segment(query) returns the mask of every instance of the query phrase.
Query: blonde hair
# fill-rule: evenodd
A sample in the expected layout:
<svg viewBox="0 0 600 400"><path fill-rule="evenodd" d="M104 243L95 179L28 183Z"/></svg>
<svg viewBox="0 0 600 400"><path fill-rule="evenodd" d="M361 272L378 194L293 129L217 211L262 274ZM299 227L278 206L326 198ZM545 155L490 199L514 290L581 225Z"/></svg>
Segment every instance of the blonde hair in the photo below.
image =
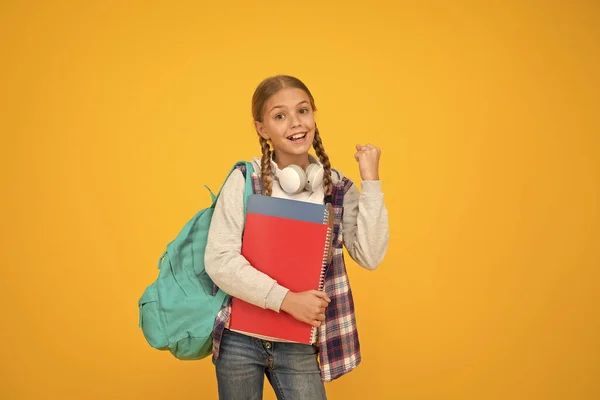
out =
<svg viewBox="0 0 600 400"><path fill-rule="evenodd" d="M298 79L294 77L286 75L277 75L265 79L259 84L254 93L252 99L252 114L255 121L263 122L264 107L269 98L284 88L295 88L303 90L308 96L313 110L317 110L312 94L304 83ZM318 158L323 166L324 170L323 182L325 195L330 198L332 191L333 185L330 160L325 151L318 128L315 128L315 133L312 145ZM270 196L272 192L273 175L271 165L271 150L269 141L259 135L259 140L262 152L261 167L261 176L265 195Z"/></svg>

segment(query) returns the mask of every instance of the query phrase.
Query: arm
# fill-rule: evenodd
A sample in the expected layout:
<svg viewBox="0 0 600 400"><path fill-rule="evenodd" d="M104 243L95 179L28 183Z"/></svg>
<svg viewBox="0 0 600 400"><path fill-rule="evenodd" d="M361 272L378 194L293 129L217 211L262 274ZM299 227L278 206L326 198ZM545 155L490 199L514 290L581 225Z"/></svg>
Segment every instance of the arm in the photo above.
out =
<svg viewBox="0 0 600 400"><path fill-rule="evenodd" d="M388 220L388 213L384 201L384 196L381 190L381 180L362 181L362 194L355 185L351 186L344 198L343 232L343 241L351 258L364 268L371 270L376 269L382 261L387 251L389 239Z"/></svg>
<svg viewBox="0 0 600 400"><path fill-rule="evenodd" d="M230 295L262 308L267 308L279 313L283 300L286 296L288 289L280 285L267 275L254 268L241 254L242 236L244 228L244 207L243 202L245 182L243 175L239 170L234 170L224 185L216 204L208 234L205 256L205 268L207 273L219 288Z"/></svg>

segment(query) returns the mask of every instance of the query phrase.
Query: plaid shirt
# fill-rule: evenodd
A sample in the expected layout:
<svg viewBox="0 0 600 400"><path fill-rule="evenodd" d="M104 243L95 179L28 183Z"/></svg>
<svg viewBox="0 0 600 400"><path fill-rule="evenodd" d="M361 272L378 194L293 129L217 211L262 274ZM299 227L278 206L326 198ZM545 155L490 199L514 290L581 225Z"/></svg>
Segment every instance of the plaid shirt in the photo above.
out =
<svg viewBox="0 0 600 400"><path fill-rule="evenodd" d="M352 294L346 270L343 253L343 240L341 225L343 214L343 202L345 194L353 184L348 178L344 178L333 186L332 203L334 214L333 245L333 254L332 259L325 273L324 290L331 299L325 314L326 319L319 329L318 342L321 376L322 381L328 382L338 378L351 371L359 365L361 361L360 347L354 313L354 307ZM213 358L218 358L223 330L228 327L231 313L231 298L227 305L222 308L216 317L213 334ZM258 175L252 174L253 194L263 194L262 182ZM245 176L246 171L244 166L238 167ZM214 290L219 290L215 285Z"/></svg>

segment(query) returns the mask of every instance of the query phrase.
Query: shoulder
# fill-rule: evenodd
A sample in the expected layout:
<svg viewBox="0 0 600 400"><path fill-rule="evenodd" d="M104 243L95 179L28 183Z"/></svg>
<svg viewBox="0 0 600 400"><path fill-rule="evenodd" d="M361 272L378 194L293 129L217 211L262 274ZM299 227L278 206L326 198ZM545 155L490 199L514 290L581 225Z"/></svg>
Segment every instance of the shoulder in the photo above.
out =
<svg viewBox="0 0 600 400"><path fill-rule="evenodd" d="M334 203L345 206L349 205L358 200L359 194L357 189L352 180L348 178L338 169L333 168L331 169L332 175L332 182L334 186Z"/></svg>
<svg viewBox="0 0 600 400"><path fill-rule="evenodd" d="M237 165L233 170L227 178L224 183L222 189L221 188L222 193L226 193L237 192L241 190L243 191L245 187L245 182L246 168L242 165Z"/></svg>
<svg viewBox="0 0 600 400"><path fill-rule="evenodd" d="M333 168L331 168L332 180L334 184L335 184L343 180L344 176L342 172L337 169Z"/></svg>
<svg viewBox="0 0 600 400"><path fill-rule="evenodd" d="M255 157L250 161L253 167L254 173L256 173L260 178L262 172L261 159L260 157Z"/></svg>
<svg viewBox="0 0 600 400"><path fill-rule="evenodd" d="M354 185L351 179L347 177L339 170L335 168L331 168L332 176L332 181L334 185L343 184L346 188L346 190L350 187Z"/></svg>
<svg viewBox="0 0 600 400"><path fill-rule="evenodd" d="M349 179L345 177L345 176L340 170L335 168L331 168L332 178L333 183L335 184L340 182L344 180L344 178Z"/></svg>

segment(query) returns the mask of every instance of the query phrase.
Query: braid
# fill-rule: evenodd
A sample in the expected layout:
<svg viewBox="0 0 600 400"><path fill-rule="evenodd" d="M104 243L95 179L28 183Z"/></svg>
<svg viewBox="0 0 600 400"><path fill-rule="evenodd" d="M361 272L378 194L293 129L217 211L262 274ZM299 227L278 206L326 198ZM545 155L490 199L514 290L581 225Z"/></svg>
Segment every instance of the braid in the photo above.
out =
<svg viewBox="0 0 600 400"><path fill-rule="evenodd" d="M268 140L263 138L259 136L259 139L262 150L261 169L261 177L263 185L264 191L264 196L271 196L272 190L272 183L273 181L271 165L271 151L270 146Z"/></svg>
<svg viewBox="0 0 600 400"><path fill-rule="evenodd" d="M325 195L331 195L332 193L333 184L332 181L331 166L329 158L325 152L319 132L318 128L315 128L315 133L313 142L313 146L315 150L316 154L324 168L324 173L323 178Z"/></svg>

